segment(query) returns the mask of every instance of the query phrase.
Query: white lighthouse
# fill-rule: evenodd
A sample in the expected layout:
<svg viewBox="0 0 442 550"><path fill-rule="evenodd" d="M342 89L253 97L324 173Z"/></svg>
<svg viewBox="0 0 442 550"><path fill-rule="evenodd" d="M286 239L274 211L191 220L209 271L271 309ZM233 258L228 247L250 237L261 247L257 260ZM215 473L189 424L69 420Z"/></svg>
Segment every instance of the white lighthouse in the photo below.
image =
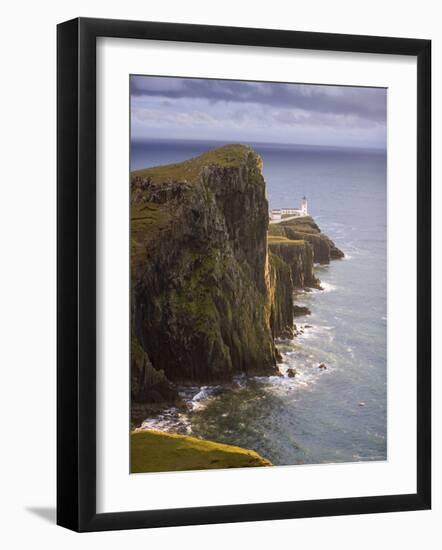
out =
<svg viewBox="0 0 442 550"><path fill-rule="evenodd" d="M304 196L302 200L301 209L302 214L307 216L308 214L308 204L306 196Z"/></svg>
<svg viewBox="0 0 442 550"><path fill-rule="evenodd" d="M296 217L308 216L308 205L307 198L304 196L301 203L301 207L299 209L293 208L279 208L270 210L270 223L278 223L282 221Z"/></svg>

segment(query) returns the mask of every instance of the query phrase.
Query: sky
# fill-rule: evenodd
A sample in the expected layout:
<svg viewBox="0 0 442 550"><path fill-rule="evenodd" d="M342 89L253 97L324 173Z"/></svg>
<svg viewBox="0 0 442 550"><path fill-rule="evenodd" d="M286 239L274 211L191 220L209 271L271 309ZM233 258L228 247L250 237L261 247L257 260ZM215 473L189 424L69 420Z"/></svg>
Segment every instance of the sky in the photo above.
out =
<svg viewBox="0 0 442 550"><path fill-rule="evenodd" d="M386 149L386 124L387 90L383 88L347 87L341 86L261 82L145 76L131 75L130 80L131 106L131 139L135 141L146 139L183 139L254 143L265 142Z"/></svg>

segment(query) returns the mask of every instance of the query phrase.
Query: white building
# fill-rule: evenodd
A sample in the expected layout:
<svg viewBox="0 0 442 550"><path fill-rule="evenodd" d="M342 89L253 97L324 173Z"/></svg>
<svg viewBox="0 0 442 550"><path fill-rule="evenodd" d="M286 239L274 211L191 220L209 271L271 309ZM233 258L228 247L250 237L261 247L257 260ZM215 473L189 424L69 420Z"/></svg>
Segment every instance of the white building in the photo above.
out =
<svg viewBox="0 0 442 550"><path fill-rule="evenodd" d="M282 209L272 209L270 212L270 219L273 220L281 220L282 218Z"/></svg>
<svg viewBox="0 0 442 550"><path fill-rule="evenodd" d="M301 208L297 209L293 208L282 208L272 209L270 212L270 221L279 221L283 219L283 216L288 217L304 216L308 216L308 202L306 197L304 196L301 203Z"/></svg>
<svg viewBox="0 0 442 550"><path fill-rule="evenodd" d="M308 204L306 196L304 196L302 200L301 206L301 210L303 214L303 215L307 216L308 214Z"/></svg>

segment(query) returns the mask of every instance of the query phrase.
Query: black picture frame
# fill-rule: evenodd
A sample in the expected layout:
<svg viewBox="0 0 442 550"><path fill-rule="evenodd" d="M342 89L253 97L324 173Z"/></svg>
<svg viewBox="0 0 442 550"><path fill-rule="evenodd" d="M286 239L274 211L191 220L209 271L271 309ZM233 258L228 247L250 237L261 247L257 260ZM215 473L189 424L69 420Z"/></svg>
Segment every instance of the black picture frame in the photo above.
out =
<svg viewBox="0 0 442 550"><path fill-rule="evenodd" d="M58 230L57 253L57 416L57 524L79 532L278 519L418 510L430 509L431 503L431 315L430 311L431 243L431 40L349 35L151 22L80 18L62 23L57 27L57 88ZM96 37L107 37L318 50L403 55L417 58L417 304L417 493L367 497L235 505L109 513L96 513L96 239Z"/></svg>

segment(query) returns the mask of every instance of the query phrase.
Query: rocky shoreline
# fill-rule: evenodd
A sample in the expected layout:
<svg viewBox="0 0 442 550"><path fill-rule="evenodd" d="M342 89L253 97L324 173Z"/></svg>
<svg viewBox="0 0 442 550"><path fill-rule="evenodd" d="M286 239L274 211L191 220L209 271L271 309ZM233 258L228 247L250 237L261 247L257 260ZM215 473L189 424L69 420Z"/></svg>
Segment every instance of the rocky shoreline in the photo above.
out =
<svg viewBox="0 0 442 550"><path fill-rule="evenodd" d="M229 145L209 152L183 163L138 171L131 174L131 415L133 426L139 425L142 419L171 405L183 405L178 389L180 385L224 384L233 382L235 376L279 376L278 362L281 358L275 343L276 338L293 338L296 334L295 317L309 313L293 304L296 290L321 289L320 282L314 272L314 263L325 264L344 255L309 216L269 225L268 206L261 159L251 148L241 145Z"/></svg>

